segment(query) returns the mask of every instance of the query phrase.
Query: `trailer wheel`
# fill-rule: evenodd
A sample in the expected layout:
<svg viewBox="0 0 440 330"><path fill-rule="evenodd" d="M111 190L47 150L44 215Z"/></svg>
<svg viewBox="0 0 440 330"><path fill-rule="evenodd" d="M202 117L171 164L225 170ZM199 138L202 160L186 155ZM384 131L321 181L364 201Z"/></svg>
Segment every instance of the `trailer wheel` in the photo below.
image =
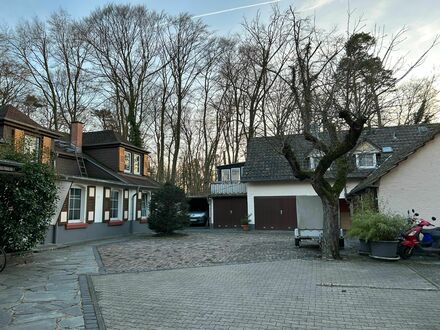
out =
<svg viewBox="0 0 440 330"><path fill-rule="evenodd" d="M298 238L295 238L295 245L296 247L300 247L300 241L302 241Z"/></svg>

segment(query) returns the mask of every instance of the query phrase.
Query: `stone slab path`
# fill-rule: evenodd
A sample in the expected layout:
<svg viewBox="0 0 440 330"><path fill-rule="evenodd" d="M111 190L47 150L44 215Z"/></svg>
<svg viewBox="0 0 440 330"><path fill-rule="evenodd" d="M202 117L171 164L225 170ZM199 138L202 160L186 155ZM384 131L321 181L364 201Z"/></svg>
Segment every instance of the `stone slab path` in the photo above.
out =
<svg viewBox="0 0 440 330"><path fill-rule="evenodd" d="M98 273L98 268L95 259L92 246L86 245L36 253L32 263L8 267L0 274L0 329L30 329L34 330L45 329L84 329L84 324L78 280L78 274L91 273Z"/></svg>

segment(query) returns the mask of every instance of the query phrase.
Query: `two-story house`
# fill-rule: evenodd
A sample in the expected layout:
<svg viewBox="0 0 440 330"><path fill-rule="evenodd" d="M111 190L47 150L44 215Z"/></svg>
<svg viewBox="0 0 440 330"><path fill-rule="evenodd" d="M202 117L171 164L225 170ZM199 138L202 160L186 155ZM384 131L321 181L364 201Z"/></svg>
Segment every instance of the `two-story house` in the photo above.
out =
<svg viewBox="0 0 440 330"><path fill-rule="evenodd" d="M116 132L110 131L83 132L83 122L72 122L70 135L47 130L14 107L7 106L0 109L0 132L4 140L14 144L18 149L19 143L23 138L28 149L32 147L39 161L53 164L58 178L58 204L47 235L46 243L66 243L97 239L147 230L147 225L151 192L160 185L149 177L149 160L148 151L131 144Z"/></svg>
<svg viewBox="0 0 440 330"><path fill-rule="evenodd" d="M209 201L210 215L210 226L216 228L235 228L240 227L240 223L241 219L247 216L246 184L241 181L243 170L245 163L241 162L242 163L236 163L217 166L217 172L216 181L211 184L211 188Z"/></svg>
<svg viewBox="0 0 440 330"><path fill-rule="evenodd" d="M440 214L439 204L440 194L437 188L440 184L440 136L440 124L418 125L376 128L365 128L355 149L348 155L349 169L346 186L340 197L340 227L347 230L351 224L350 200L353 196L369 192L376 200L378 208L382 211L406 214L407 210L413 208L426 217ZM246 163L242 171L241 181L246 183L247 207L251 226L257 229L277 229L292 230L296 228L313 229L322 229L323 213L321 201L309 181L295 178L287 161L281 153L281 141L275 137L258 137L250 140L248 145ZM313 170L322 155L300 134L287 137L288 141L301 163L303 169ZM332 167L328 172L328 180L332 180L334 173Z"/></svg>

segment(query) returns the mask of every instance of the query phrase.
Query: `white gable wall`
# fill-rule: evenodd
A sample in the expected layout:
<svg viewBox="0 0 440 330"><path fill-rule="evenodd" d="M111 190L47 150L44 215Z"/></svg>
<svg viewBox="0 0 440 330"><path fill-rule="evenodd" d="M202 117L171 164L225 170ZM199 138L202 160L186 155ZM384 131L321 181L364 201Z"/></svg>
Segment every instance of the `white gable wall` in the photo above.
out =
<svg viewBox="0 0 440 330"><path fill-rule="evenodd" d="M434 140L430 141L423 147L413 154L406 160L402 162L390 172L381 178L378 193L379 208L383 211L388 211L406 216L407 210L414 208L423 218L430 219L433 215L440 219L440 138L438 135ZM440 225L440 220L436 222Z"/></svg>
<svg viewBox="0 0 440 330"><path fill-rule="evenodd" d="M247 197L248 215L250 215L250 224L255 224L255 220L254 213L255 215L254 204L254 197L275 196L318 196L309 182L260 182L256 183L252 182L247 182ZM347 183L347 193L357 185L360 181L351 181ZM341 194L340 198L344 198L346 196L344 190Z"/></svg>

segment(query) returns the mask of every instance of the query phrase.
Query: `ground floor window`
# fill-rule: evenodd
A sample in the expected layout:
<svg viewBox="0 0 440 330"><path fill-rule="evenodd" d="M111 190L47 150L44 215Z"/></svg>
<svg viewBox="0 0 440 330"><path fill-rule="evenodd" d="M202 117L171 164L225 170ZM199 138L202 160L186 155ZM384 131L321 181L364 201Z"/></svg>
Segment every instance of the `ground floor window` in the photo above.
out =
<svg viewBox="0 0 440 330"><path fill-rule="evenodd" d="M71 221L81 221L81 211L82 197L83 193L81 188L80 188L75 187L70 189L69 199L68 212L68 220Z"/></svg>
<svg viewBox="0 0 440 330"><path fill-rule="evenodd" d="M146 218L148 216L149 212L149 194L147 193L142 193L141 206L141 216L142 218Z"/></svg>
<svg viewBox="0 0 440 330"><path fill-rule="evenodd" d="M120 194L119 191L115 190L111 190L110 203L110 218L113 219L118 219L119 217L119 199Z"/></svg>

